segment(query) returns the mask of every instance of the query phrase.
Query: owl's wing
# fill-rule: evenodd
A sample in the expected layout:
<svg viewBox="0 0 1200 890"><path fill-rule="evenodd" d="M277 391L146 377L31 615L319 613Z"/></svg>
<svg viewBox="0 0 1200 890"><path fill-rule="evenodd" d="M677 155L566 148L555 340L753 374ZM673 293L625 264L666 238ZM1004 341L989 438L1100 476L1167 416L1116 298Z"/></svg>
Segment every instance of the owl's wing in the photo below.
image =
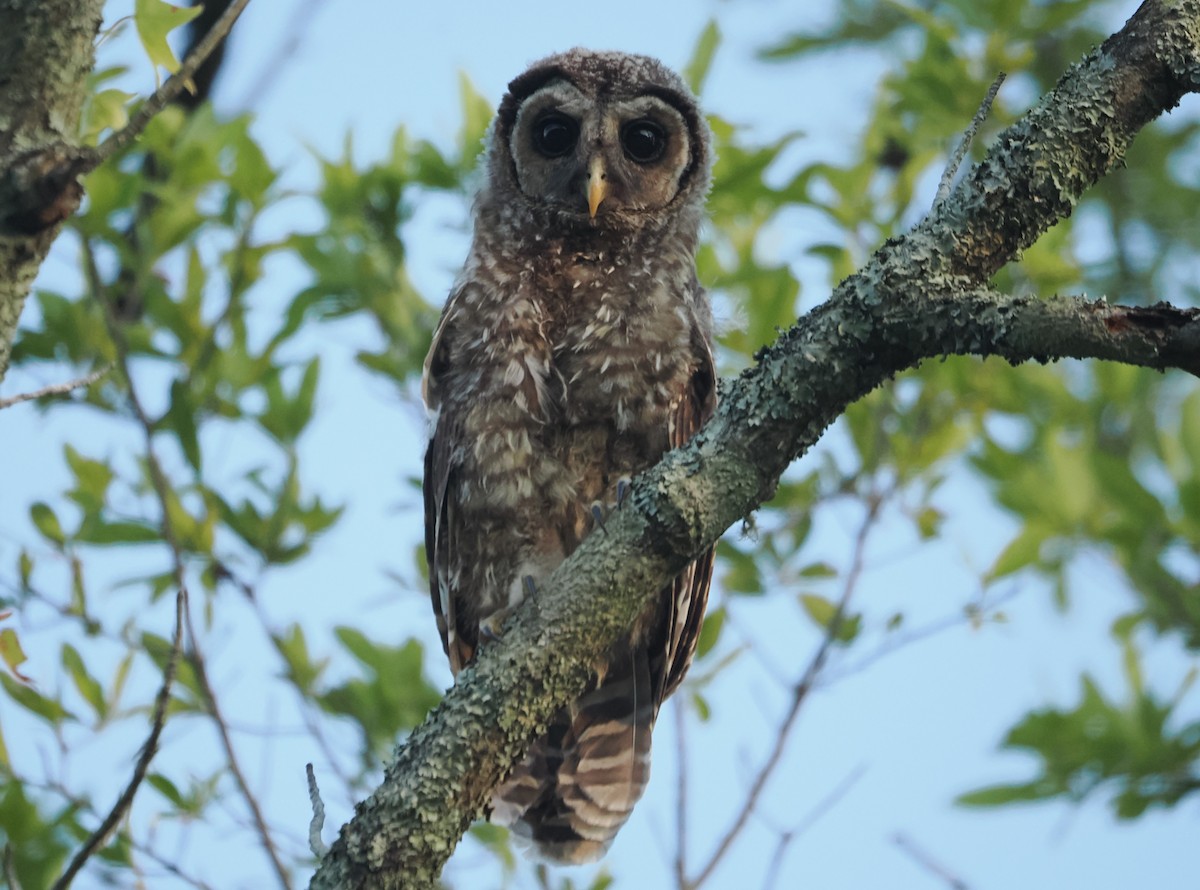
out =
<svg viewBox="0 0 1200 890"><path fill-rule="evenodd" d="M673 693L682 681L690 665L701 631L712 575L715 547L702 554L677 577L671 587L671 607L668 617L663 686L658 699L660 703ZM669 420L669 446L674 449L688 442L714 412L716 404L716 380L715 365L708 336L708 324L697 327L693 348L698 358L698 365Z"/></svg>
<svg viewBox="0 0 1200 890"><path fill-rule="evenodd" d="M477 642L477 631L460 611L455 591L458 585L455 575L462 562L462 554L457 552L460 524L457 515L460 486L457 479L463 433L454 402L443 402L438 379L448 359L443 348L446 343L445 335L457 312L453 295L434 334L433 342L425 362L422 389L427 406L437 414L434 429L425 455L424 482L425 543L431 598L439 632L454 675L472 658Z"/></svg>

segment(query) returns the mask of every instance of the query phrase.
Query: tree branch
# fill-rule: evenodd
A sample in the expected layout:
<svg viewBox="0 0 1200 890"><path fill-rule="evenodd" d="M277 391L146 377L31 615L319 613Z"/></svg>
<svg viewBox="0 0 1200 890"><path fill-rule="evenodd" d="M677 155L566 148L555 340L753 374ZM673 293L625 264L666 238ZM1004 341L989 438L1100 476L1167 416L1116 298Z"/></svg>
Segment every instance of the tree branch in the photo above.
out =
<svg viewBox="0 0 1200 890"><path fill-rule="evenodd" d="M1105 358L1156 368L1179 367L1196 374L1200 346L1200 312L1165 307L1128 308L1061 297L1045 301L999 294L985 286L989 277L1069 212L1080 194L1119 163L1136 132L1200 84L1200 0L1145 3L1121 31L1083 59L1025 118L1002 133L988 154L911 233L884 244L863 270L843 282L828 300L759 354L758 363L725 388L716 415L693 441L638 478L624 507L606 524L607 535L590 537L514 615L501 642L482 649L441 703L398 751L379 788L358 807L313 878L312 888L434 887L442 865L472 820L481 815L490 792L555 710L583 689L591 665L668 581L731 525L769 498L786 466L810 447L848 405L896 374L928 358L946 355L997 355L1013 362L1079 357Z"/></svg>
<svg viewBox="0 0 1200 890"><path fill-rule="evenodd" d="M108 374L111 369L111 364L106 364L82 377L61 383L48 385L35 390L0 399L0 411L18 404L52 396L65 395L77 389L84 388L96 382Z"/></svg>
<svg viewBox="0 0 1200 890"><path fill-rule="evenodd" d="M233 0L202 39L197 42L180 67L154 94L144 102L121 130L113 133L94 149L83 153L76 171L77 175L91 171L131 144L138 138L152 119L168 105L182 92L199 69L229 33L237 19L248 4L250 0Z"/></svg>
<svg viewBox="0 0 1200 890"><path fill-rule="evenodd" d="M103 0L47 0L0 4L0 57L3 61L3 88L0 92L0 381L4 378L17 325L29 288L57 233L57 223L75 210L80 196L69 193L72 180L60 182L50 195L41 195L34 209L23 198L32 183L51 173L56 163L45 158L39 163L35 160L46 151L73 142L86 95L87 78L94 66L94 40L102 18Z"/></svg>

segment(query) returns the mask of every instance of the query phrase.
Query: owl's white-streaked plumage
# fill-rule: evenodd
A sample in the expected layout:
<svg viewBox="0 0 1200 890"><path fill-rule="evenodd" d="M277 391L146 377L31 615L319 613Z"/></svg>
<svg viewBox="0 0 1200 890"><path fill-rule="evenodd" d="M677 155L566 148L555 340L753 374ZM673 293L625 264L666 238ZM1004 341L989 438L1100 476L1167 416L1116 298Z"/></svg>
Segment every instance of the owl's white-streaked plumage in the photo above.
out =
<svg viewBox="0 0 1200 890"><path fill-rule="evenodd" d="M695 275L694 258L711 168L709 134L693 96L679 77L650 57L575 49L537 62L510 84L489 135L485 180L475 204L471 252L443 311L425 366L424 398L436 417L425 468L426 546L434 613L454 673L474 656L482 626L492 630L576 548L630 478L691 437L713 410L715 394L710 307ZM700 629L711 573L711 551L689 566L638 619L630 636L612 647L587 693L560 713L494 795L492 817L531 839L539 853L556 861L581 862L601 856L643 792L649 773L650 733L660 705L686 674Z"/></svg>

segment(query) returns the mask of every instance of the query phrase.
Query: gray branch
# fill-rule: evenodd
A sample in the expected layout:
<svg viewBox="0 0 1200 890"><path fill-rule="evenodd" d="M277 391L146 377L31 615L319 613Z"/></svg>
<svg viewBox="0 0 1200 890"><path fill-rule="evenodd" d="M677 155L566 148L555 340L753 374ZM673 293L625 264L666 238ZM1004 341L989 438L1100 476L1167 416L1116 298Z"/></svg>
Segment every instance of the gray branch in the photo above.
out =
<svg viewBox="0 0 1200 890"><path fill-rule="evenodd" d="M1025 118L1002 133L988 154L910 234L885 244L862 270L841 284L830 298L760 354L758 364L725 387L717 414L695 439L638 478L626 506L606 525L607 535L589 537L508 624L503 641L485 648L423 725L400 747L381 784L344 827L311 883L312 888L434 888L442 866L473 819L480 817L491 790L554 711L582 690L591 665L665 583L730 526L769 498L787 465L810 448L847 406L893 376L929 358L946 355L998 356L1011 362L1096 358L1200 374L1200 311L1167 307L1131 308L1063 296L1045 300L1000 294L986 286L991 276L1070 212L1081 193L1120 163L1136 132L1200 85L1200 0L1146 2L1124 28L1077 64Z"/></svg>
<svg viewBox="0 0 1200 890"><path fill-rule="evenodd" d="M56 162L51 156L76 140L80 115L87 92L87 78L94 65L94 42L101 20L103 0L14 0L0 5L0 58L3 62L3 87L0 91L0 381L5 375L19 317L32 282L58 231L58 223L74 211L82 194L72 178L55 183L35 210L24 200L33 185L51 174Z"/></svg>

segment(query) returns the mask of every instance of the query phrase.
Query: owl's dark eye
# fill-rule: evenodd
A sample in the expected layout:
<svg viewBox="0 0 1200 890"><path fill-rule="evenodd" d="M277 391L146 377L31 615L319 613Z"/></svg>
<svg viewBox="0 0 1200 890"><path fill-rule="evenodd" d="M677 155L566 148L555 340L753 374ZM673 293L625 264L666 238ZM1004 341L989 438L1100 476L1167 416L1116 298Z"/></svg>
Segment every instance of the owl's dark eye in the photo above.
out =
<svg viewBox="0 0 1200 890"><path fill-rule="evenodd" d="M533 145L536 151L547 158L558 158L570 152L577 142L579 130L577 122L563 113L551 112L541 117L533 126Z"/></svg>
<svg viewBox="0 0 1200 890"><path fill-rule="evenodd" d="M639 119L626 124L621 131L621 143L628 157L639 164L649 164L661 158L667 146L667 137L662 127L650 119Z"/></svg>

